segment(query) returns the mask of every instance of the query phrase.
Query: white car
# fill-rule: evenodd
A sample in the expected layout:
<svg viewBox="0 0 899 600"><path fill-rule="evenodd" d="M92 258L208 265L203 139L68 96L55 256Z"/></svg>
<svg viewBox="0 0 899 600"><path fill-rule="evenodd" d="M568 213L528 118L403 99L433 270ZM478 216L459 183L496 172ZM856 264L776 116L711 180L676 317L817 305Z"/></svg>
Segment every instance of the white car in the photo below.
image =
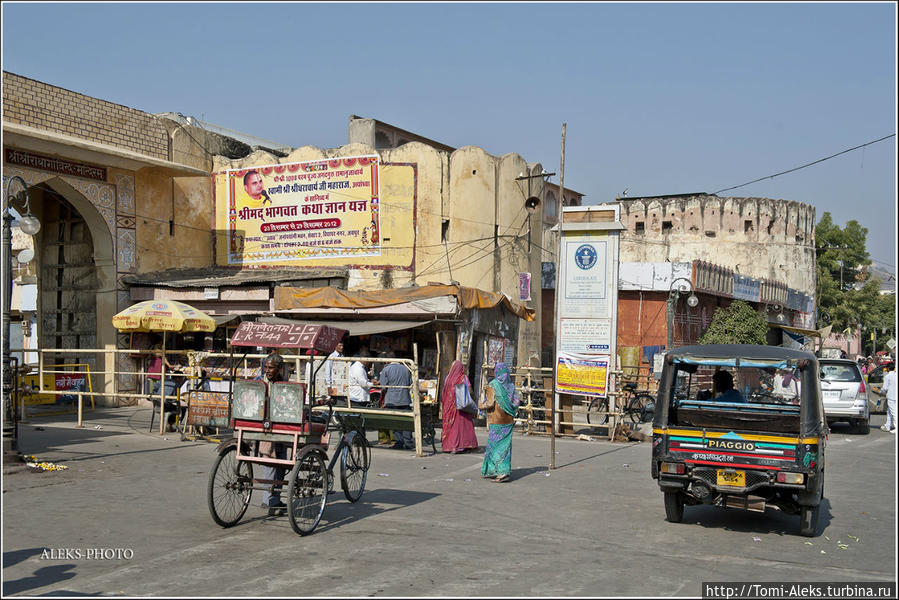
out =
<svg viewBox="0 0 899 600"><path fill-rule="evenodd" d="M865 381L860 369L855 361L847 359L821 359L819 361L823 407L828 424L839 421L849 422L857 433L865 434L869 433L869 420L870 410Z"/></svg>

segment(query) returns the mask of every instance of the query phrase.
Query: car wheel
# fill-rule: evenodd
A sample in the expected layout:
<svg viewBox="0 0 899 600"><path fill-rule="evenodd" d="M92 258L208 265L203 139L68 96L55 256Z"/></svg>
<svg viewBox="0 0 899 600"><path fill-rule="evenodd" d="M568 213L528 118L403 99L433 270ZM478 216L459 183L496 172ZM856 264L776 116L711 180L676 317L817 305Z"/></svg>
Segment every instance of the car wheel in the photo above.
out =
<svg viewBox="0 0 899 600"><path fill-rule="evenodd" d="M855 433L866 435L870 432L870 427L868 419L855 419L852 424Z"/></svg>

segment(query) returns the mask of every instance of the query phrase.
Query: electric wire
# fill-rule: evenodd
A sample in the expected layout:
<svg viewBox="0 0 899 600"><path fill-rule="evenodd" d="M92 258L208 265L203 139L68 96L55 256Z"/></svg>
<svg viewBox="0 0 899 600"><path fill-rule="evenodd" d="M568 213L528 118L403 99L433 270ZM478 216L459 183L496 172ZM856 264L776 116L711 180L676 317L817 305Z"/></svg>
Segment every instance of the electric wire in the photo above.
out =
<svg viewBox="0 0 899 600"><path fill-rule="evenodd" d="M829 156L817 160L798 167L760 178L738 185L726 188L713 192L716 195L723 192L747 186L751 184L776 177L803 169L836 157L849 152L883 141L890 138L895 137L895 133L872 141L841 151Z"/></svg>

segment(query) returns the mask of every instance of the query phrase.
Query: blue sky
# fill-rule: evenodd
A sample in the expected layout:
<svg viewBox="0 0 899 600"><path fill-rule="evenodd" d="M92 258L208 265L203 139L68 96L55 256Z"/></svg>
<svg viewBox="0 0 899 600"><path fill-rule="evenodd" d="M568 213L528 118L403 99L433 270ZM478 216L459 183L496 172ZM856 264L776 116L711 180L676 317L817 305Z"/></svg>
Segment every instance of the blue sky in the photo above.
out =
<svg viewBox="0 0 899 600"><path fill-rule="evenodd" d="M888 3L609 4L515 3L322 3L3 4L2 69L148 112L177 112L292 146L335 147L346 143L349 114L379 119L453 146L477 145L496 155L515 152L558 173L562 122L567 123L565 185L586 194L589 203L611 201L627 187L629 196L716 191L784 171L896 132L896 4ZM839 225L853 218L869 229L868 250L880 266L896 271L896 137L799 171L721 194L794 200L815 206L818 220L828 210Z"/></svg>

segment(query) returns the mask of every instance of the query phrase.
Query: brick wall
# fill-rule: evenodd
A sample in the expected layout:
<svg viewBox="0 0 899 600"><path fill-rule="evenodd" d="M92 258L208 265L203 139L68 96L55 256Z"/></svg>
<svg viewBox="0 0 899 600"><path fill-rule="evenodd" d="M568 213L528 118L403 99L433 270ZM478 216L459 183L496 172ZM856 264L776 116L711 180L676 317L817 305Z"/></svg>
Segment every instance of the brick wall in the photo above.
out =
<svg viewBox="0 0 899 600"><path fill-rule="evenodd" d="M148 113L81 94L7 72L3 72L3 121L60 133L162 159L168 159L168 140L167 131L157 119Z"/></svg>

